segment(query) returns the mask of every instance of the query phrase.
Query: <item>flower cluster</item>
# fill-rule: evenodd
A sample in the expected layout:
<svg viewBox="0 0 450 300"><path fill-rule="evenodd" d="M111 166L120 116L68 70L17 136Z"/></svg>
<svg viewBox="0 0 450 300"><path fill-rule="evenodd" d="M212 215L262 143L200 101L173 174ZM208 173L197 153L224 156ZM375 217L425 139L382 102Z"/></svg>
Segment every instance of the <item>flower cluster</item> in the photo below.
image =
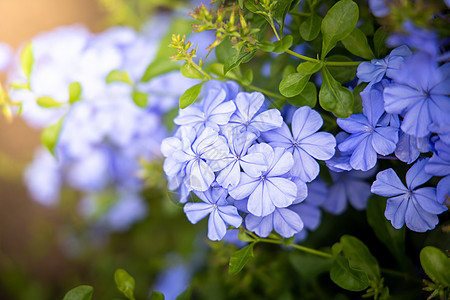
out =
<svg viewBox="0 0 450 300"><path fill-rule="evenodd" d="M179 190L181 203L186 203L184 210L189 220L194 224L209 215L208 237L212 240L221 240L227 232L227 224L238 228L243 222L245 227L261 236L267 236L274 230L284 237L290 237L301 232L307 221L302 221L302 210L300 206L307 196L307 182L313 181L319 175L319 163L315 160L328 160L334 155L336 142L331 133L317 132L324 123L319 113L308 107L301 107L295 111L290 128L283 120L281 113L276 109L268 109L263 94L256 92L252 93L238 92L238 86L232 83L220 83L211 81L204 86L201 101L181 110L173 122L180 126L174 136L164 140L161 147L162 152L165 157L164 170L168 178L170 190ZM187 202L192 191L200 201Z"/></svg>

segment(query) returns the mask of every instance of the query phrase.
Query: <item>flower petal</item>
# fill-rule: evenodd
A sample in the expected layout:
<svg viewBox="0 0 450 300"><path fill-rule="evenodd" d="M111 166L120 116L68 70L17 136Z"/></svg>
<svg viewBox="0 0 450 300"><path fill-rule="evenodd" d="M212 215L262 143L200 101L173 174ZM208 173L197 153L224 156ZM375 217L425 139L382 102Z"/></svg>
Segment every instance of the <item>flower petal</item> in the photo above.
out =
<svg viewBox="0 0 450 300"><path fill-rule="evenodd" d="M318 175L320 170L319 165L316 160L303 150L299 148L296 148L293 154L294 161L294 165L291 170L291 174L296 177L299 177L302 181L306 182L310 182L315 179Z"/></svg>
<svg viewBox="0 0 450 300"><path fill-rule="evenodd" d="M259 178L256 179L249 176L245 173L241 172L240 174L240 178L239 183L236 187L230 190L229 191L230 196L237 200L240 200L245 198L252 194L253 192L260 182Z"/></svg>
<svg viewBox="0 0 450 300"><path fill-rule="evenodd" d="M251 231L256 233L259 236L264 238L266 237L272 232L273 228L273 214L263 217L259 217L249 214L245 219L245 224L247 229Z"/></svg>
<svg viewBox="0 0 450 300"><path fill-rule="evenodd" d="M332 134L325 132L319 132L309 136L305 138L300 141L299 146L306 152L310 155L317 159L322 160L327 160L331 158L335 153L336 140Z"/></svg>
<svg viewBox="0 0 450 300"><path fill-rule="evenodd" d="M273 199L274 195L271 193L271 189L268 189L265 183L261 182L254 190L252 194L249 196L247 210L252 214L259 217L266 216L270 214L275 210L275 206L273 203Z"/></svg>
<svg viewBox="0 0 450 300"><path fill-rule="evenodd" d="M374 130L372 137L372 145L375 151L379 154L384 155L388 155L395 151L398 140L398 129L394 127L379 127Z"/></svg>
<svg viewBox="0 0 450 300"><path fill-rule="evenodd" d="M304 106L297 109L294 114L292 118L292 129L293 137L298 141L304 138L309 136L317 131L321 128L323 124L323 120L319 113L307 106Z"/></svg>
<svg viewBox="0 0 450 300"><path fill-rule="evenodd" d="M190 203L186 203L183 209L189 221L193 224L195 224L204 218L213 211L213 206L210 204L198 202L188 202Z"/></svg>
<svg viewBox="0 0 450 300"><path fill-rule="evenodd" d="M228 206L219 206L218 209L219 213L221 217L227 224L237 228L241 225L242 221L242 217L238 214L237 208L231 205L226 205Z"/></svg>
<svg viewBox="0 0 450 300"><path fill-rule="evenodd" d="M281 208L274 211L273 215L273 219L274 227L275 231L281 235L282 237L287 238L291 237L302 230L304 226L303 222L298 214L288 209Z"/></svg>
<svg viewBox="0 0 450 300"><path fill-rule="evenodd" d="M432 176L432 175L427 174L424 170L424 169L426 165L429 160L429 158L420 158L408 171L406 174L406 181L407 187L411 189L412 190L428 181Z"/></svg>
<svg viewBox="0 0 450 300"><path fill-rule="evenodd" d="M222 218L220 216L217 209L214 209L214 210L210 215L208 222L208 238L213 241L218 241L222 239L225 235L227 230L226 225Z"/></svg>
<svg viewBox="0 0 450 300"><path fill-rule="evenodd" d="M443 205L437 201L436 192L436 188L430 187L426 187L419 189L415 190L412 196L417 203L426 211L432 214L439 214L448 209Z"/></svg>
<svg viewBox="0 0 450 300"><path fill-rule="evenodd" d="M392 168L382 171L377 174L376 179L373 183L371 187L371 192L378 195L386 197L396 196L407 192L407 188L403 184L395 172Z"/></svg>
<svg viewBox="0 0 450 300"><path fill-rule="evenodd" d="M350 161L351 166L355 169L365 171L372 169L375 165L377 161L377 154L375 150L372 145L373 145L372 140L372 136L368 135L366 139L362 140L361 142L355 149L351 156Z"/></svg>
<svg viewBox="0 0 450 300"><path fill-rule="evenodd" d="M270 177L272 178L267 178L265 183L265 187L270 195L271 200L273 204L277 207L286 207L292 204L295 199L296 199L297 195L297 185L290 180L284 178L276 177Z"/></svg>

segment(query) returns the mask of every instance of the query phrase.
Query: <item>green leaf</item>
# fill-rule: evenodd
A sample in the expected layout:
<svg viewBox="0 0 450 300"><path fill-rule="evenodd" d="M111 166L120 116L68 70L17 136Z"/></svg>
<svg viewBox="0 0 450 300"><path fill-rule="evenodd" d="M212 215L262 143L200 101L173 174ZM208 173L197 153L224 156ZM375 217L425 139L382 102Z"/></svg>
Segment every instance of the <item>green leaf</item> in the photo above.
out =
<svg viewBox="0 0 450 300"><path fill-rule="evenodd" d="M323 66L324 65L320 62L316 63L317 62L302 62L304 63L300 63L297 67L297 71L298 73L307 74L313 74L321 70Z"/></svg>
<svg viewBox="0 0 450 300"><path fill-rule="evenodd" d="M353 114L355 114L362 113L363 111L362 99L360 95L360 94L368 84L369 83L362 82L364 83L361 83L354 88L352 92L354 97L354 102L352 110Z"/></svg>
<svg viewBox="0 0 450 300"><path fill-rule="evenodd" d="M242 269L251 257L253 257L253 251L254 243L253 243L237 251L231 256L229 264L229 273L230 275L234 275L241 271Z"/></svg>
<svg viewBox="0 0 450 300"><path fill-rule="evenodd" d="M151 80L153 78L161 75L167 73L178 70L180 69L180 65L175 62L168 60L157 59L150 63L143 75L141 79L141 82L147 82Z"/></svg>
<svg viewBox="0 0 450 300"><path fill-rule="evenodd" d="M394 228L389 221L385 218L384 213L386 206L386 199L382 197L372 196L369 200L367 207L367 219L370 226L371 226L377 237L387 248L400 263L404 262L405 256L405 228L397 229Z"/></svg>
<svg viewBox="0 0 450 300"><path fill-rule="evenodd" d="M246 63L252 59L256 52L256 51L249 52L241 51L239 54L228 58L225 62L224 65L224 70L223 72L225 76L229 71L230 71L237 67L242 63Z"/></svg>
<svg viewBox="0 0 450 300"><path fill-rule="evenodd" d="M344 66L346 67L338 66L327 66L328 70L335 79L341 83L345 83L351 81L356 78L357 66ZM334 55L327 58L326 61L352 62L353 60L348 57L341 55Z"/></svg>
<svg viewBox="0 0 450 300"><path fill-rule="evenodd" d="M33 50L32 43L30 42L25 45L25 46L22 51L20 56L21 68L26 77L29 78L31 74L32 68L34 63Z"/></svg>
<svg viewBox="0 0 450 300"><path fill-rule="evenodd" d="M255 14L257 14L261 16L269 23L271 22L271 20L267 15L261 5L254 0L247 0L243 3L245 3L245 7L250 11ZM254 25L254 23L251 24Z"/></svg>
<svg viewBox="0 0 450 300"><path fill-rule="evenodd" d="M338 257L338 258L334 260L330 272L330 277L334 283L343 288L347 290L354 291L361 291L366 289L369 285L369 281L366 274L364 272L356 270L350 268L349 263L347 259L342 257Z"/></svg>
<svg viewBox="0 0 450 300"><path fill-rule="evenodd" d="M131 80L131 79L126 71L117 70L113 70L107 75L106 80L107 83L118 82L123 82L128 84L131 85L133 84Z"/></svg>
<svg viewBox="0 0 450 300"><path fill-rule="evenodd" d="M244 9L244 0L238 0L239 7L242 9Z"/></svg>
<svg viewBox="0 0 450 300"><path fill-rule="evenodd" d="M143 108L147 107L148 103L148 96L146 93L138 91L139 90L134 90L132 94L132 98L135 104L139 107Z"/></svg>
<svg viewBox="0 0 450 300"><path fill-rule="evenodd" d="M198 70L191 66L188 66L188 64L184 64L181 68L180 70L182 75L187 78L196 79L203 79L203 76Z"/></svg>
<svg viewBox="0 0 450 300"><path fill-rule="evenodd" d="M43 96L45 97L36 98L38 99L36 100L38 105L44 108L55 108L59 107L65 103L58 102L52 98L47 96Z"/></svg>
<svg viewBox="0 0 450 300"><path fill-rule="evenodd" d="M285 37L278 41L275 41L273 44L275 47L273 51L275 53L283 53L292 46L293 41L293 37L290 35L285 36Z"/></svg>
<svg viewBox="0 0 450 300"><path fill-rule="evenodd" d="M276 5L274 9L274 18L276 22L280 25L280 27L279 31L281 36L283 36L284 25L286 16L290 9L293 0L278 0Z"/></svg>
<svg viewBox="0 0 450 300"><path fill-rule="evenodd" d="M221 63L225 63L229 57L232 57L237 55L237 50L234 48L232 43L229 37L226 37L216 48L215 46L215 50L217 61Z"/></svg>
<svg viewBox="0 0 450 300"><path fill-rule="evenodd" d="M250 85L252 83L253 79L253 73L252 69L246 69L244 73L244 77L242 79L242 83L245 85Z"/></svg>
<svg viewBox="0 0 450 300"><path fill-rule="evenodd" d="M64 297L63 300L91 300L92 298L93 292L94 290L92 286L85 285L81 285L81 286L76 287L67 292Z"/></svg>
<svg viewBox="0 0 450 300"><path fill-rule="evenodd" d="M431 246L427 246L421 250L420 255L420 261L423 268L426 273L435 283L439 283L446 286L446 287L450 287L450 258L443 252L439 249Z"/></svg>
<svg viewBox="0 0 450 300"><path fill-rule="evenodd" d="M151 295L150 300L164 300L165 298L164 294L160 292L154 291L152 291Z"/></svg>
<svg viewBox="0 0 450 300"><path fill-rule="evenodd" d="M186 290L176 297L176 300L190 300L192 297L192 286L189 286Z"/></svg>
<svg viewBox="0 0 450 300"><path fill-rule="evenodd" d="M305 19L301 24L299 28L299 32L302 38L306 41L311 41L315 39L319 35L322 18L315 14L313 14Z"/></svg>
<svg viewBox="0 0 450 300"><path fill-rule="evenodd" d="M352 92L347 88L344 87L338 82L334 79L326 67L323 67L322 72L323 82L319 94L319 101L322 108L333 113L336 117L341 118L346 118L352 114L353 101L354 101Z"/></svg>
<svg viewBox="0 0 450 300"><path fill-rule="evenodd" d="M135 282L134 278L127 273L124 269L118 269L115 271L114 278L115 282L118 289L121 292L129 299L134 300L134 296Z"/></svg>
<svg viewBox="0 0 450 300"><path fill-rule="evenodd" d="M374 55L369 45L368 41L364 33L360 29L355 27L351 33L345 38L341 40L344 46L348 51L357 56L370 60L376 57Z"/></svg>
<svg viewBox="0 0 450 300"><path fill-rule="evenodd" d="M306 85L309 81L311 74L297 73L292 73L283 78L279 86L279 90L282 95L289 98L289 97L293 97L298 95L302 92Z"/></svg>
<svg viewBox="0 0 450 300"><path fill-rule="evenodd" d="M239 241L240 240L244 242L253 242L254 240L254 239L244 232L242 231L241 230L238 234Z"/></svg>
<svg viewBox="0 0 450 300"><path fill-rule="evenodd" d="M260 50L261 50L265 52L273 52L274 48L275 50L275 45L272 43L268 41L263 41L259 43Z"/></svg>
<svg viewBox="0 0 450 300"><path fill-rule="evenodd" d="M380 271L379 267L378 262L374 256L370 252L366 245L361 241L355 237L349 235L345 235L341 237L340 242L342 244L344 256L348 259L350 268L362 271L366 273L369 280L380 280Z"/></svg>
<svg viewBox="0 0 450 300"><path fill-rule="evenodd" d="M358 5L351 0L341 0L331 7L322 22L321 27L322 37L323 35L321 58L325 58L329 51L335 47L338 41L342 40L350 34L356 25L359 15Z"/></svg>
<svg viewBox="0 0 450 300"><path fill-rule="evenodd" d="M44 146L53 154L51 155L55 155L55 154L54 150L58 140L61 129L63 124L64 118L61 118L58 122L45 128L42 132L41 135L41 141Z"/></svg>
<svg viewBox="0 0 450 300"><path fill-rule="evenodd" d="M375 31L373 39L374 46L374 50L376 57L381 58L379 57L384 57L387 53L386 40L388 36L388 32L383 29L383 27L380 27Z"/></svg>
<svg viewBox="0 0 450 300"><path fill-rule="evenodd" d="M184 92L184 94L180 97L179 102L179 107L181 108L185 108L192 104L198 97L200 93L203 82L202 83L195 85L190 88Z"/></svg>
<svg viewBox="0 0 450 300"><path fill-rule="evenodd" d="M298 273L302 276L302 280L312 281L316 278L321 274L330 270L332 262L330 259L321 257L315 255L307 254L299 252L291 252L289 255L289 259L291 264Z"/></svg>
<svg viewBox="0 0 450 300"><path fill-rule="evenodd" d="M72 104L79 100L81 96L82 90L81 84L78 82L72 82L69 87L69 102Z"/></svg>
<svg viewBox="0 0 450 300"><path fill-rule="evenodd" d="M288 98L287 99L287 100L290 104L298 107L305 106L309 106L312 108L314 108L317 102L317 89L314 83L310 82L308 82L302 92L298 95L294 97Z"/></svg>

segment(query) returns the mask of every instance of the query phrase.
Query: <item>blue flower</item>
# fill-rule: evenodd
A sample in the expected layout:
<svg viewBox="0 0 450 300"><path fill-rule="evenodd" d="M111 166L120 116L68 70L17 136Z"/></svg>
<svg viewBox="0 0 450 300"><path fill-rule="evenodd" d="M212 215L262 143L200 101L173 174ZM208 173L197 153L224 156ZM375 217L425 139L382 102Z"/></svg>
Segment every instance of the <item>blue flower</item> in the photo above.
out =
<svg viewBox="0 0 450 300"><path fill-rule="evenodd" d="M258 236L262 237L266 237L274 230L284 238L289 238L298 233L303 229L304 225L302 220L298 214L291 210L287 208L276 208L272 213L266 216L261 217L255 216L251 214L247 215L245 219L245 225L248 230L255 232Z"/></svg>
<svg viewBox="0 0 450 300"><path fill-rule="evenodd" d="M430 139L429 137L418 138L407 134L402 132L399 139L395 153L396 157L402 161L408 164L412 163L419 157L420 153L428 152L431 150Z"/></svg>
<svg viewBox="0 0 450 300"><path fill-rule="evenodd" d="M388 113L403 114L404 118L402 123L401 128L405 133L418 137L425 137L430 133L429 126L433 123L440 125L449 124L450 106L450 98L446 95L450 94L450 63L438 68L428 55L420 53L411 57L400 72L394 78L394 83L384 89L384 94L385 108Z"/></svg>
<svg viewBox="0 0 450 300"><path fill-rule="evenodd" d="M350 159L350 164L354 169L366 171L374 167L377 160L377 153L383 155L387 155L394 152L398 139L398 128L380 123L385 112L383 102L382 92L375 86L369 90L362 92L361 96L363 100L363 114L356 114L352 115L347 119L337 119L338 125L347 132L351 134L346 140L339 144L338 149L343 152L352 152Z"/></svg>
<svg viewBox="0 0 450 300"><path fill-rule="evenodd" d="M357 76L361 81L366 82L370 82L368 88L375 83L379 82L383 79L385 75L389 78L393 77L403 65L406 57L410 56L412 53L407 46L402 46L392 50L390 54L383 59L374 59L370 62L362 62L358 67L357 72Z"/></svg>
<svg viewBox="0 0 450 300"><path fill-rule="evenodd" d="M377 17L384 17L390 14L390 8L385 4L391 2L388 0L369 0L369 7L372 14Z"/></svg>
<svg viewBox="0 0 450 300"><path fill-rule="evenodd" d="M184 207L184 212L191 223L195 224L202 219L209 215L208 226L208 239L215 241L221 240L225 236L227 229L226 225L230 225L237 228L241 225L242 219L237 210L237 208L229 204L226 199L228 195L227 190L222 188L212 188L202 192L193 192L204 202L189 202Z"/></svg>
<svg viewBox="0 0 450 300"><path fill-rule="evenodd" d="M269 215L277 208L283 208L291 205L296 198L297 194L297 187L295 183L288 179L284 178L295 164L291 154L282 148L273 148L267 144L263 143L254 145L248 149L248 153L262 153L264 156L265 170L261 171L260 167L255 167L250 164L246 164L242 165L244 172L241 172L239 184L228 192L234 199L239 200L249 197L247 209L252 214L256 216L263 217Z"/></svg>
<svg viewBox="0 0 450 300"><path fill-rule="evenodd" d="M235 103L237 108L235 113L231 117L228 126L237 128L241 131L248 131L252 132L258 136L263 132L277 128L278 128L283 124L283 119L280 112L276 109L271 109L258 113L261 109L264 103L264 95L258 92L248 93L241 92L236 97Z"/></svg>
<svg viewBox="0 0 450 300"><path fill-rule="evenodd" d="M414 231L423 232L434 228L439 221L437 215L448 209L438 202L436 196L436 189L431 187L418 187L427 182L432 176L424 172L424 168L428 161L427 157L419 160L408 170L406 177L406 187L400 180L396 173L392 168L382 171L377 174L376 180L372 185L371 192L385 197L392 197L387 200L385 215L388 220L390 220L394 228L399 229L406 223L407 227Z"/></svg>
<svg viewBox="0 0 450 300"><path fill-rule="evenodd" d="M434 145L435 151L425 167L425 172L431 175L438 176L447 176L440 180L437 186L437 196L438 202L442 204L447 201L450 203L449 199L446 198L450 195L450 145L446 144L442 140L438 140Z"/></svg>
<svg viewBox="0 0 450 300"><path fill-rule="evenodd" d="M352 170L352 168L350 164L350 159L352 155L352 152L341 152L337 146L335 155L330 159L326 161L326 165L331 171L338 172L348 171ZM338 145L350 136L345 132L339 132L336 136L336 141Z"/></svg>
<svg viewBox="0 0 450 300"><path fill-rule="evenodd" d="M328 160L334 155L336 143L334 136L329 133L323 132L317 132L323 124L323 120L318 112L306 106L296 109L292 119L292 134L285 122L281 128L263 133L262 136L272 147L280 147L284 148L293 155L294 161L294 166L291 171L292 176L298 177L305 182L309 182L316 178L319 173L319 165L315 159Z"/></svg>

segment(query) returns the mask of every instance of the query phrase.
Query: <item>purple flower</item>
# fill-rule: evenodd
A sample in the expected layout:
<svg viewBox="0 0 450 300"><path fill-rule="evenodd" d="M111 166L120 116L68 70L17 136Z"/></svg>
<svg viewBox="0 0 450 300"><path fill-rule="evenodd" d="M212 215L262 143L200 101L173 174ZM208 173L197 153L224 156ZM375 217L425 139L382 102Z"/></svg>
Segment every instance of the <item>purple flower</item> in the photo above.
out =
<svg viewBox="0 0 450 300"><path fill-rule="evenodd" d="M195 194L204 202L189 202L184 206L184 210L190 222L194 224L209 215L208 226L208 238L214 241L221 240L225 235L227 230L226 225L230 225L237 228L241 225L242 219L237 210L237 208L229 204L226 199L228 195L227 190L222 188L212 188L202 192L195 191Z"/></svg>
<svg viewBox="0 0 450 300"><path fill-rule="evenodd" d="M402 123L401 128L405 133L418 137L426 137L430 132L429 126L433 123L439 126L449 124L450 106L450 98L446 95L450 94L450 64L437 68L428 55L421 53L411 57L400 72L394 78L395 83L385 88L384 93L385 108L388 113L403 114L404 118Z"/></svg>
<svg viewBox="0 0 450 300"><path fill-rule="evenodd" d="M419 157L420 153L424 153L431 150L430 139L429 137L419 138L409 135L405 133L401 133L397 147L395 151L395 156L402 161L408 164L412 163Z"/></svg>
<svg viewBox="0 0 450 300"><path fill-rule="evenodd" d="M381 123L382 117L385 112L384 110L382 92L375 86L369 90L362 92L361 96L363 100L363 114L355 114L346 119L337 119L338 125L347 132L351 134L346 140L339 144L339 150L343 152L352 152L350 159L350 165L355 169L365 171L369 170L375 166L377 159L377 153L383 155L387 155L391 153L395 150L398 139L398 128Z"/></svg>
<svg viewBox="0 0 450 300"><path fill-rule="evenodd" d="M244 172L241 172L239 184L228 192L234 199L239 200L249 197L247 208L250 213L256 216L263 217L269 215L277 208L283 208L291 205L296 198L297 194L297 187L295 183L290 180L285 178L295 163L291 154L282 148L273 148L267 144L262 143L254 145L248 149L248 153L262 153L266 167L264 171L249 164L242 165Z"/></svg>
<svg viewBox="0 0 450 300"><path fill-rule="evenodd" d="M446 201L450 200L446 198L450 195L450 146L442 141L443 140L439 140L434 144L435 152L428 162L425 168L425 172L431 175L438 176L447 176L440 180L437 186L437 198L438 202L442 204Z"/></svg>
<svg viewBox="0 0 450 300"><path fill-rule="evenodd" d="M284 238L288 238L298 233L302 230L304 225L302 220L298 214L291 210L287 208L276 208L272 213L266 216L260 217L250 214L246 216L245 221L246 228L251 231L255 232L258 236L262 237L266 237L274 230Z"/></svg>
<svg viewBox="0 0 450 300"><path fill-rule="evenodd" d="M294 161L294 166L291 171L292 176L298 177L305 182L309 182L316 178L319 173L319 165L315 159L328 160L334 155L336 143L334 136L329 133L323 132L317 132L323 124L323 120L318 112L306 106L296 109L292 119L292 134L285 122L281 128L263 133L262 136L272 147L280 147L284 148L293 155Z"/></svg>
<svg viewBox="0 0 450 300"><path fill-rule="evenodd" d="M386 218L391 221L394 228L399 229L406 223L407 227L414 231L423 232L434 228L439 221L437 215L448 209L438 202L436 196L436 189L432 187L426 187L418 188L423 184L429 180L432 176L424 172L424 168L428 161L425 157L417 161L408 171L406 175L406 187L400 180L396 173L392 168L379 172L376 179L371 188L371 192L386 197L392 197L387 200L387 204L385 214Z"/></svg>

